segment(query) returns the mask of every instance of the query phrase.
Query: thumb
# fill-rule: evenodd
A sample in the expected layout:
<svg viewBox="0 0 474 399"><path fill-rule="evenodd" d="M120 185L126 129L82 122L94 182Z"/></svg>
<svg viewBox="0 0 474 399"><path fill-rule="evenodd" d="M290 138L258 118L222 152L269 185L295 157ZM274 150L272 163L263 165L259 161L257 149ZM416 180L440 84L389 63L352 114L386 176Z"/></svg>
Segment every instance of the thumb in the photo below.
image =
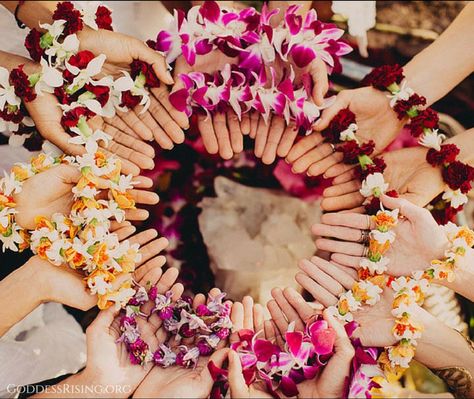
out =
<svg viewBox="0 0 474 399"><path fill-rule="evenodd" d="M141 61L143 61L151 65L156 75L160 80L166 84L173 84L174 82L172 77L170 73L167 68L167 64L165 58L160 54L146 45L146 44L142 42L137 39L134 44L137 58Z"/></svg>
<svg viewBox="0 0 474 399"><path fill-rule="evenodd" d="M62 164L57 167L56 171L59 173L59 177L62 179L64 183L69 184L76 184L82 176L81 173L77 167L77 166L70 165L66 164Z"/></svg>
<svg viewBox="0 0 474 399"><path fill-rule="evenodd" d="M349 98L344 91L337 95L334 104L327 108L322 112L321 117L313 126L315 131L321 131L326 128L334 117L343 109L349 107Z"/></svg>
<svg viewBox="0 0 474 399"><path fill-rule="evenodd" d="M116 316L117 312L113 306L112 306L104 310L100 311L94 321L91 323L86 332L88 336L99 334L106 333L112 324Z"/></svg>
<svg viewBox="0 0 474 399"><path fill-rule="evenodd" d="M37 125L38 130L42 136L44 138L49 141L61 150L66 154L71 155L81 155L85 153L86 149L82 145L74 144L70 143L71 136L64 130L60 123L52 123L43 127L41 124Z"/></svg>
<svg viewBox="0 0 474 399"><path fill-rule="evenodd" d="M229 364L228 369L228 377L230 392L232 398L244 398L249 397L249 391L247 386L243 375L241 363L240 358L236 352L231 349L228 353Z"/></svg>
<svg viewBox="0 0 474 399"><path fill-rule="evenodd" d="M381 200L383 205L390 209L394 209L398 208L400 211L400 213L412 222L420 221L420 218L424 218L424 208L418 206L414 204L405 198L394 198L386 195L382 195Z"/></svg>
<svg viewBox="0 0 474 399"><path fill-rule="evenodd" d="M319 58L318 58L312 62L311 66L310 73L313 83L312 97L316 105L322 106L324 101L324 97L327 92L329 87L327 70L324 62Z"/></svg>
<svg viewBox="0 0 474 399"><path fill-rule="evenodd" d="M206 397L208 397L214 383L213 377L210 371L208 366L203 367L201 374L201 383L204 387L203 388L206 392ZM212 354L212 355L209 359L208 363L213 362L217 367L222 368L222 366L227 357L228 349L224 348L219 350L218 350Z"/></svg>

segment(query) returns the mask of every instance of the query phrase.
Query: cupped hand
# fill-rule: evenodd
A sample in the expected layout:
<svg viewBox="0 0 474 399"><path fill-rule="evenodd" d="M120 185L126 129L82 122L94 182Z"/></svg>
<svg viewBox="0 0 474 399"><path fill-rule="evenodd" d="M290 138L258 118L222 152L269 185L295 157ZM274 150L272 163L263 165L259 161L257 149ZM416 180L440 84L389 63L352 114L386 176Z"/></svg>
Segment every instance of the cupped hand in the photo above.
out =
<svg viewBox="0 0 474 399"><path fill-rule="evenodd" d="M399 209L402 216L394 230L396 237L386 254L390 261L387 272L394 276L409 275L416 270L424 270L429 267L432 260L442 258L448 245L446 235L428 210L417 206L405 199L382 196L382 204L389 209ZM321 237L316 240L316 246L321 250L331 252L331 259L342 265L358 269L364 251L364 245L361 241L364 231L367 227L374 228L373 223L368 215L353 213L330 213L322 216L321 223L315 224L312 229L314 234Z"/></svg>
<svg viewBox="0 0 474 399"><path fill-rule="evenodd" d="M427 149L420 147L413 147L383 153L382 156L387 166L383 174L385 181L389 184L389 188L397 191L401 198L405 198L414 204L420 206L425 206L433 199L442 192L445 186L439 169L431 166L426 160ZM337 211L345 209L349 210L361 206L365 199L360 193L361 182L356 178L353 168L334 178L333 185L324 191L321 206L325 211Z"/></svg>
<svg viewBox="0 0 474 399"><path fill-rule="evenodd" d="M301 272L296 275L296 279L299 284L312 295L315 300L321 303L326 307L334 305L338 302L338 298L341 293L351 288L356 281L357 277L350 268L344 267L333 261L329 262L319 257L313 257L311 261L307 261L300 263ZM358 327L354 332L352 336L355 338L359 338L364 346L374 346L378 347L389 346L395 344L396 340L392 332L394 324L394 318L391 312L394 295L393 291L389 289L385 289L376 305L372 306L363 306L360 310L353 312L354 320L358 323Z"/></svg>
<svg viewBox="0 0 474 399"><path fill-rule="evenodd" d="M35 256L29 260L37 267L38 278L43 282L42 285L44 291L42 296L44 301L55 302L83 310L88 310L97 304L97 295L92 295L88 292L84 283L84 275L79 271L74 270L65 265L57 266L53 265L48 261ZM153 281L158 279L161 275L161 268L166 262L166 258L159 254L168 246L168 241L165 237L157 238L158 234L156 230L150 229L127 238L137 230L127 222L116 225L114 233L116 233L121 241L128 238L130 244L140 244L141 261L137 263L134 273L134 277L135 281ZM129 276L125 274L118 276L116 280L112 283L114 289L118 288ZM157 274L158 278L154 278Z"/></svg>
<svg viewBox="0 0 474 399"><path fill-rule="evenodd" d="M358 129L356 134L359 141L366 142L373 140L375 144L374 154L379 154L392 142L403 127L404 121L399 121L396 114L391 108L386 94L371 87L365 87L352 90L344 90L338 94L334 103L322 112L321 118L314 124L314 130L320 132L325 129L340 110L347 108L355 114ZM290 163L294 163L305 154L312 152L312 156L306 159L306 163L312 162L308 169L312 166L311 175L316 176L323 173L326 178L333 178L349 170L352 166L343 164L341 154L328 151L330 146L318 135L312 144L310 138L296 153L291 154ZM324 147L317 151L317 147Z"/></svg>
<svg viewBox="0 0 474 399"><path fill-rule="evenodd" d="M43 216L49 218L56 213L69 214L73 203L73 196L72 189L82 176L77 167L70 165L62 164L53 167L37 174L26 180L23 184L22 191L14 196L17 211L16 220L21 227L27 229L35 229L35 216ZM159 199L157 194L143 189L151 187L152 183L151 179L139 176L134 179L136 188L130 190L130 194L137 204L150 205L156 204ZM125 219L135 221L145 220L148 216L148 211L141 209L130 209L125 211ZM107 190L110 186L110 182L101 178L99 182L99 189Z"/></svg>
<svg viewBox="0 0 474 399"><path fill-rule="evenodd" d="M313 379L304 381L298 384L299 397L304 398L339 398L343 395L345 379L349 375L351 363L354 353L354 349L350 341L344 328L326 309L322 314L324 318L334 330L336 334L334 353L320 374ZM272 318L279 331L280 335L284 336L290 323L294 323L296 331L303 331L308 320L314 315L321 312L321 308L317 305L307 303L301 295L295 290L291 288L286 288L285 290L275 289L272 290L272 295L274 299L267 304L269 310Z"/></svg>

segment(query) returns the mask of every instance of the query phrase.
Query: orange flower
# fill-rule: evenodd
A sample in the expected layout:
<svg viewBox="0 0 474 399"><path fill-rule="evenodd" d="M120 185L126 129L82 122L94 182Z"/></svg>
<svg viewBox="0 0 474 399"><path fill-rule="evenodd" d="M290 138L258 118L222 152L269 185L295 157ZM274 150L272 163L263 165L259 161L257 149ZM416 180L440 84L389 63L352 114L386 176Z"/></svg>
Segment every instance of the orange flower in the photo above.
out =
<svg viewBox="0 0 474 399"><path fill-rule="evenodd" d="M22 229L18 231L18 232L23 241L19 244L19 252L21 252L30 247L30 237L29 233L25 230Z"/></svg>
<svg viewBox="0 0 474 399"><path fill-rule="evenodd" d="M135 259L137 255L137 251L133 249L129 249L126 254L121 257L117 262L122 268L122 272L126 273L130 273L134 271L135 269L136 264Z"/></svg>
<svg viewBox="0 0 474 399"><path fill-rule="evenodd" d="M466 242L469 247L472 247L474 244L474 232L466 226L463 226L458 229L457 235L456 233L456 238L463 238Z"/></svg>
<svg viewBox="0 0 474 399"><path fill-rule="evenodd" d="M135 202L130 193L129 192L121 193L117 191L112 189L111 191L114 199L117 203L120 209L135 209Z"/></svg>
<svg viewBox="0 0 474 399"><path fill-rule="evenodd" d="M382 232L385 232L392 228L396 226L397 222L397 220L390 214L386 212L378 212L378 214L373 216L372 215L372 219L375 223L377 229Z"/></svg>
<svg viewBox="0 0 474 399"><path fill-rule="evenodd" d="M11 172L15 175L15 179L21 182L29 178L29 174L28 170L18 165L14 165L11 170Z"/></svg>
<svg viewBox="0 0 474 399"><path fill-rule="evenodd" d="M384 255L390 247L390 241L386 240L384 243L380 243L376 240L372 239L369 242L369 254L370 256L377 255Z"/></svg>
<svg viewBox="0 0 474 399"><path fill-rule="evenodd" d="M94 252L93 257L93 261L97 266L99 269L103 267L105 263L109 260L109 256L107 253L107 247L106 243L100 243L102 244L98 244Z"/></svg>
<svg viewBox="0 0 474 399"><path fill-rule="evenodd" d="M407 294L403 294L396 296L394 299L392 306L393 309L397 308L402 304L409 305L411 302L410 296Z"/></svg>
<svg viewBox="0 0 474 399"><path fill-rule="evenodd" d="M54 226L50 220L43 216L36 216L34 219L36 229L40 229L45 227L52 231L53 229L54 231Z"/></svg>
<svg viewBox="0 0 474 399"><path fill-rule="evenodd" d="M81 266L84 265L86 259L83 255L76 251L72 248L68 248L65 252L65 258L68 264L72 269L76 269Z"/></svg>
<svg viewBox="0 0 474 399"><path fill-rule="evenodd" d="M349 311L349 307L347 299L344 298L340 300L338 304L338 308L339 314L343 316L347 314Z"/></svg>
<svg viewBox="0 0 474 399"><path fill-rule="evenodd" d="M43 259L47 259L46 252L51 246L52 244L50 240L46 238L42 238L40 241L40 245L38 246L37 251L38 255Z"/></svg>

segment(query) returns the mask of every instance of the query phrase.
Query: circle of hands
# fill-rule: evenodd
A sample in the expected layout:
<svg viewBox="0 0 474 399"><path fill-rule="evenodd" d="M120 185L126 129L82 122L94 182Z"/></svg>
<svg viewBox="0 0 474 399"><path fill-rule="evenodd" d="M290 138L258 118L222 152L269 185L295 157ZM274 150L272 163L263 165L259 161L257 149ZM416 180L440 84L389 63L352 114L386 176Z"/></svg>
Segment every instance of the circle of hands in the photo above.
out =
<svg viewBox="0 0 474 399"><path fill-rule="evenodd" d="M228 160L243 150L243 140L246 135L255 140L254 154L266 164L272 164L278 156L291 165L293 172L333 178L333 185L325 190L321 205L328 213L312 228L318 248L328 254L324 258L316 256L300 262L295 280L315 298L311 304L292 288L272 289L272 299L267 305L271 318L265 321L263 307L248 297L232 304L231 317L234 328L228 342L236 341L239 329L252 329L280 346L286 345L283 338L290 323L294 322L296 330L303 330L306 321L320 311L336 333L335 352L320 375L298 385L301 397L341 397L345 378L348 374L354 350L342 325L323 309L336 303L340 294L351 288L357 277L357 269L364 252L363 232L370 229L370 219L361 213L364 197L359 193L360 183L350 166L342 164L342 154L332 150L320 133L341 109L348 108L356 115L358 134L363 141L375 140L377 155L393 141L403 124L391 110L386 95L370 87L339 92L332 105L324 109L311 134L297 141L297 130L279 117L272 117L267 124L257 113L245 114L240 121L232 111L197 117L197 126L207 151ZM156 141L161 148L168 150L184 141L189 122L185 114L175 110L168 99L169 93L180 88L179 74L189 72L190 67L181 56L177 59L173 78L167 70L164 58L137 39L117 33L100 30L79 32L81 47L108 57L104 69L109 74L118 76L135 58L151 64L158 78L165 84L151 90L151 105L144 113L141 104L128 112L118 112L114 118L95 117L91 122L113 138L107 150L122 159L124 172L133 174L137 183L131 193L138 206L155 205L159 200L156 194L147 190L153 185L151 180L139 175L141 169L153 169L155 152L149 141ZM238 356L223 339L220 348L209 357L201 356L195 369L132 365L124 344L116 342L120 336L119 319L112 309L101 311L87 331L87 367L77 376L91 383L127 386L136 397L208 397L214 382L206 364L212 360L218 367L227 364L231 397L270 397L259 382L246 386ZM430 261L443 255L437 251L446 246L446 238L428 211L422 208L443 190L443 183L438 172L425 163L426 149L410 148L382 154L388 166L383 176L402 196L398 199L382 196L383 205L389 209L399 208L403 218L395 228L397 239L387 254L391 260L388 273L394 276L408 275L415 270L423 270ZM25 228L33 228L35 215L40 214L48 217L57 212L68 213L73 200L72 188L80 177L80 172L68 165L61 165L34 176L25 182L22 192L15 196L18 224ZM149 212L141 208L126 211L126 222L112 222L111 230L121 239L140 244L142 259L133 276L140 285L157 285L160 295L171 290L174 302L183 294L183 286L176 282L178 271L174 267L162 272L166 259L160 253L167 247L167 240L152 229L137 233L131 222L146 220ZM81 274L65 267L56 267L34 255L29 261L40 269L47 299L85 310L95 306L96 298L85 291ZM365 346L388 346L394 344L391 293L385 292L375 307L358 311L353 314L359 326L353 334ZM41 135L68 154L82 154L84 148L68 143L69 136L61 127L61 112L53 95L46 93L26 105ZM143 337L153 352L167 337L160 318L153 313L149 318L138 318L137 323ZM314 83L313 101L320 106L328 89L327 71L318 59L296 74L309 73ZM217 71L232 60L220 53L197 57L193 70L204 72ZM194 299L193 308L206 302L205 296L199 293ZM110 182L103 180L100 187L106 197ZM144 312L150 312L153 306L150 302L143 307ZM217 287L209 292L214 296L220 293ZM113 284L119 286L121 282L118 278Z"/></svg>

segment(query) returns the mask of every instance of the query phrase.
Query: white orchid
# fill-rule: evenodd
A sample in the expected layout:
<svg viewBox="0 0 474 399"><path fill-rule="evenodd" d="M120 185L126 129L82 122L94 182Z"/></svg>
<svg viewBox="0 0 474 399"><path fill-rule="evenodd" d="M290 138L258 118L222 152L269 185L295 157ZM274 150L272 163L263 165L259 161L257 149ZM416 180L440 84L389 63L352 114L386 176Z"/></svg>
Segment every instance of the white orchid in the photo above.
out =
<svg viewBox="0 0 474 399"><path fill-rule="evenodd" d="M442 199L446 201L451 203L451 207L455 208L456 209L468 202L468 198L466 194L462 193L460 189L454 190L449 189L451 188L447 188L442 197Z"/></svg>
<svg viewBox="0 0 474 399"><path fill-rule="evenodd" d="M66 61L66 69L74 75L75 77L70 85L71 90L76 91L81 88L85 85L94 82L92 78L100 73L103 65L107 57L103 54L101 54L89 61L89 62L85 69L81 69L77 67L72 65Z"/></svg>
<svg viewBox="0 0 474 399"><path fill-rule="evenodd" d="M359 287L362 289L366 291L368 299L364 301L369 305L374 306L380 299L380 295L383 291L378 285L374 284L369 281L365 280L361 280L363 281L358 282Z"/></svg>
<svg viewBox="0 0 474 399"><path fill-rule="evenodd" d="M19 125L20 124L9 121L5 121L4 119L0 118L0 132L4 132L6 133L10 132L11 133L17 132L19 128Z"/></svg>
<svg viewBox="0 0 474 399"><path fill-rule="evenodd" d="M119 207L117 202L113 200L110 200L108 204L108 211L110 212L110 216L111 218L115 218L116 221L120 223L124 221L125 219L125 211L123 210Z"/></svg>
<svg viewBox="0 0 474 399"><path fill-rule="evenodd" d="M110 140L112 139L111 136L99 129L95 130L91 135L87 136L81 129L75 127L70 130L78 135L70 139L69 138L69 143L81 145L86 145L87 152L91 153L95 152L98 148L97 143L102 141L106 148Z"/></svg>
<svg viewBox="0 0 474 399"><path fill-rule="evenodd" d="M386 257L382 257L379 261L375 262L367 258L362 258L359 263L359 265L363 268L368 269L371 274L383 274L387 269L387 267L390 262L388 258Z"/></svg>
<svg viewBox="0 0 474 399"><path fill-rule="evenodd" d="M40 62L42 69L39 78L35 85L35 90L37 95L41 96L43 91L45 92L52 93L54 92L54 88L62 86L63 82L63 78L61 72L57 69L49 66L48 62L43 58L41 58Z"/></svg>
<svg viewBox="0 0 474 399"><path fill-rule="evenodd" d="M134 182L132 181L134 176L130 174L131 175L120 175L118 182L111 181L111 187L116 190L123 193L124 192L133 188L134 186Z"/></svg>
<svg viewBox="0 0 474 399"><path fill-rule="evenodd" d="M21 104L21 99L15 93L14 86L10 85L9 78L10 73L6 68L0 67L0 110L3 111L5 107L5 105L9 105L17 107Z"/></svg>
<svg viewBox="0 0 474 399"><path fill-rule="evenodd" d="M378 197L386 192L388 188L388 183L385 183L384 178L382 173L375 173L367 176L365 180L362 182L362 186L359 192L365 197L375 196Z"/></svg>
<svg viewBox="0 0 474 399"><path fill-rule="evenodd" d="M50 47L45 50L45 53L48 57L49 64L52 65L52 58L55 57L55 61L53 66L61 66L67 58L68 59L71 55L78 53L79 49L79 41L76 34L72 34L67 36L62 42L58 42L55 38Z"/></svg>
<svg viewBox="0 0 474 399"><path fill-rule="evenodd" d="M99 6L104 4L103 2L97 1L81 1L76 3L81 12L84 24L95 30L99 29L96 22L96 13Z"/></svg>
<svg viewBox="0 0 474 399"><path fill-rule="evenodd" d="M46 256L48 257L49 262L56 266L59 266L65 262L63 255L64 251L68 250L72 245L69 239L61 238L51 243L53 244L50 247L46 252Z"/></svg>
<svg viewBox="0 0 474 399"><path fill-rule="evenodd" d="M355 134L358 128L358 127L355 123L351 123L348 127L348 128L341 132L340 135L340 140L343 141L357 141Z"/></svg>
<svg viewBox="0 0 474 399"><path fill-rule="evenodd" d="M419 140L419 144L423 146L428 148L432 148L438 151L441 149L441 145L442 143L446 138L447 137L443 134L438 134L438 129L434 129L430 132L426 132L421 136Z"/></svg>
<svg viewBox="0 0 474 399"><path fill-rule="evenodd" d="M414 94L414 90L407 86L407 83L405 79L400 85L400 89L396 92L389 95L386 97L390 98L390 107L394 107L397 102L401 100L403 101L407 101L410 97L410 96Z"/></svg>
<svg viewBox="0 0 474 399"><path fill-rule="evenodd" d="M87 284L91 294L93 295L97 294L102 295L104 295L112 289L112 285L108 282L107 283L102 275L98 275L93 277L89 277L87 280Z"/></svg>
<svg viewBox="0 0 474 399"><path fill-rule="evenodd" d="M65 20L59 19L61 20L56 20L51 24L46 23L40 24L39 25L40 27L46 31L50 35L53 40L55 40L60 37L63 33L66 22Z"/></svg>
<svg viewBox="0 0 474 399"><path fill-rule="evenodd" d="M13 215L17 212L13 209L15 208L8 208L6 207L0 211L0 226L4 228L4 229L8 227L9 224L11 219L11 215Z"/></svg>
<svg viewBox="0 0 474 399"><path fill-rule="evenodd" d="M13 223L10 234L6 236L4 235L0 235L0 241L2 241L2 249L4 253L7 249L8 250L16 252L18 251L18 245L23 243L23 239L19 233L20 228L18 225L14 224Z"/></svg>
<svg viewBox="0 0 474 399"><path fill-rule="evenodd" d="M139 104L143 106L143 108L140 114L145 112L149 107L151 102L148 91L145 87L136 85L136 83L131 77L129 73L125 71L121 72L125 75L115 80L113 87L115 91L119 92L130 91L132 95L137 96L141 96L141 100ZM120 103L122 102L120 98Z"/></svg>
<svg viewBox="0 0 474 399"><path fill-rule="evenodd" d="M123 288L109 295L107 299L110 301L115 302L115 309L118 310L126 306L126 305L129 301L134 295L135 294L135 290L131 288Z"/></svg>
<svg viewBox="0 0 474 399"><path fill-rule="evenodd" d="M9 196L21 192L22 188L21 182L19 182L16 178L14 173L8 173L4 170L4 176L0 181L0 190L4 195Z"/></svg>
<svg viewBox="0 0 474 399"><path fill-rule="evenodd" d="M372 230L370 234L373 239L382 244L388 242L392 243L395 241L396 235L392 230L386 231L387 232L382 232L378 230Z"/></svg>

